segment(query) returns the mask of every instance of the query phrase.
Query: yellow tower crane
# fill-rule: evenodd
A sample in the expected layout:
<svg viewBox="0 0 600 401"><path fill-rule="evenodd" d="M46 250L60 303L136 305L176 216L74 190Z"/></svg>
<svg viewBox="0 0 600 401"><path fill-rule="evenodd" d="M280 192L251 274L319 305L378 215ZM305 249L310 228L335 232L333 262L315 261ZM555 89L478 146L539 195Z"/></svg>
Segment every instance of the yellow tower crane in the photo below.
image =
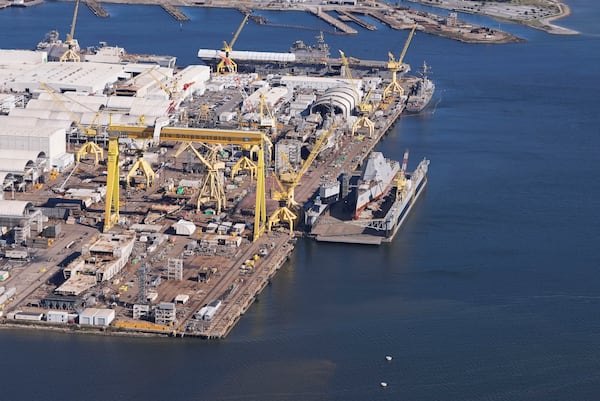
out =
<svg viewBox="0 0 600 401"><path fill-rule="evenodd" d="M81 60L79 53L78 55L79 46L77 41L74 37L74 34L80 0L77 0L75 6L70 32L67 35L67 37L64 43L68 46L68 48L65 53L58 59L62 62L80 62Z"/></svg>
<svg viewBox="0 0 600 401"><path fill-rule="evenodd" d="M294 192L295 188L299 185L301 179L317 156L321 151L324 145L335 130L336 126L332 123L331 127L320 136L315 143L314 147L298 172L294 172L293 170L289 170L282 174L278 177L274 175L274 178L279 190L274 192L273 199L278 201L280 206L276 210L268 219L268 230L271 231L273 227L283 221L287 223L290 231L290 236L293 232L295 223L298 218L297 212L299 204L295 201Z"/></svg>
<svg viewBox="0 0 600 401"><path fill-rule="evenodd" d="M237 73L237 65L234 60L230 59L230 54L233 49L233 47L239 36L249 17L250 17L250 13L246 13L242 21L234 35L231 41L228 43L224 40L222 51L226 53L222 56L217 66L217 72L220 74L233 73Z"/></svg>
<svg viewBox="0 0 600 401"><path fill-rule="evenodd" d="M384 91L383 96L384 99L387 99L396 93L400 96L404 95L404 91L397 79L397 73L403 69L403 60L405 56L417 26L416 23L411 30L405 43L402 51L397 61L395 60L394 56L390 51L388 54L389 59L387 65L388 70L392 72L392 82L388 85Z"/></svg>
<svg viewBox="0 0 600 401"><path fill-rule="evenodd" d="M87 136L88 140L77 152L76 157L77 163L88 154L93 154L95 159L95 165L104 160L103 150L95 143L89 139L96 136L96 129L91 127L100 114L99 110L88 128L84 127L79 120L70 109L66 106L64 102L55 91L50 88L46 83L42 82L40 84L59 106L68 113L72 121L78 128L81 133Z"/></svg>
<svg viewBox="0 0 600 401"><path fill-rule="evenodd" d="M226 207L226 197L224 187L223 178L221 172L225 168L225 164L221 161L217 160L218 149L220 149L220 143L218 147L209 148L209 154L206 158L195 148L192 142L184 142L176 152L173 157L178 157L186 150L190 150L201 162L205 167L207 171L206 176L201 187L198 197L197 206L198 213L202 205L211 201L215 202L217 215Z"/></svg>
<svg viewBox="0 0 600 401"><path fill-rule="evenodd" d="M357 108L359 116L352 125L352 135L354 135L359 128L366 127L369 131L369 138L373 135L375 129L375 125L369 117L369 113L373 110L373 106L369 100L372 92L372 88L363 98L360 93L354 82L349 65L348 59L346 57L344 52L339 50L347 78L351 79L359 100L358 103Z"/></svg>

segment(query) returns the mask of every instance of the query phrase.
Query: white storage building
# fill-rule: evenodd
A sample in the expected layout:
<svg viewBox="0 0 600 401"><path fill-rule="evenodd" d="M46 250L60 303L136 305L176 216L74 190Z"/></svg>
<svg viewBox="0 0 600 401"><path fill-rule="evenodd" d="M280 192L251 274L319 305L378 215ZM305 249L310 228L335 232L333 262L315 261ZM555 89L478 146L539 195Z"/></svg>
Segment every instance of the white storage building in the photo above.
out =
<svg viewBox="0 0 600 401"><path fill-rule="evenodd" d="M17 92L40 92L44 91L41 82L45 83L56 92L75 91L89 93L102 93L106 86L125 76L124 70L124 66L119 64L112 64L88 62L84 63L73 63L51 62L36 65L35 70L30 69L23 71L11 81L4 83L5 87L10 90Z"/></svg>
<svg viewBox="0 0 600 401"><path fill-rule="evenodd" d="M112 309L98 309L96 314L94 315L93 320L95 326L108 326L114 320L115 316L115 311Z"/></svg>
<svg viewBox="0 0 600 401"><path fill-rule="evenodd" d="M46 314L46 320L47 322L56 323L68 323L70 319L74 319L74 316L69 313L65 311L53 310L49 310Z"/></svg>
<svg viewBox="0 0 600 401"><path fill-rule="evenodd" d="M16 320L31 321L41 321L43 317L43 313L25 312L16 312L14 315L14 319Z"/></svg>
<svg viewBox="0 0 600 401"><path fill-rule="evenodd" d="M103 326L107 326L114 320L115 316L115 310L111 309L86 308L79 316L79 323L85 325Z"/></svg>
<svg viewBox="0 0 600 401"><path fill-rule="evenodd" d="M79 316L79 322L80 324L89 325L93 325L94 323L94 316L98 313L98 309L94 308L86 308Z"/></svg>
<svg viewBox="0 0 600 401"><path fill-rule="evenodd" d="M51 165L54 159L62 157L66 150L66 133L65 129L56 127L56 124L47 124L41 123L40 126L33 128L24 126L9 124L0 124L0 148L4 151L25 151L43 153L50 161Z"/></svg>
<svg viewBox="0 0 600 401"><path fill-rule="evenodd" d="M196 226L193 222L180 219L178 222L173 225L173 227L175 230L177 235L192 235L196 230Z"/></svg>

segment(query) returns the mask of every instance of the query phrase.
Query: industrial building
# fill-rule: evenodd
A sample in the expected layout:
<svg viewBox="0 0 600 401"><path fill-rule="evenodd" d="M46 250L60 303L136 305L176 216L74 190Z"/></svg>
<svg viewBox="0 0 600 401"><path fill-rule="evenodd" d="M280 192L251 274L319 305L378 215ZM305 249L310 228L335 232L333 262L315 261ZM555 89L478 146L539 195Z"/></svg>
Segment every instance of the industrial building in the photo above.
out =
<svg viewBox="0 0 600 401"><path fill-rule="evenodd" d="M14 242L18 244L24 243L27 239L31 237L31 231L32 227L37 233L41 232L43 228L42 223L42 212L31 203L27 201L11 200L0 200L0 230L7 232L12 229L13 233Z"/></svg>
<svg viewBox="0 0 600 401"><path fill-rule="evenodd" d="M79 323L83 325L104 326L108 326L114 320L115 316L115 311L112 309L108 309L86 308L79 316Z"/></svg>

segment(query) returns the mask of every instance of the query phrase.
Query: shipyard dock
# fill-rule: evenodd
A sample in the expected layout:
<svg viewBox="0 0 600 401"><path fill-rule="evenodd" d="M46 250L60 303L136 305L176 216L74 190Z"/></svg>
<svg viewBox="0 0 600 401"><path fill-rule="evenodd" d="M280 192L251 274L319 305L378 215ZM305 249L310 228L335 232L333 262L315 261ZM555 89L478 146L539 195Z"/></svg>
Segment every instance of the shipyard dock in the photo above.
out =
<svg viewBox="0 0 600 401"><path fill-rule="evenodd" d="M224 338L288 260L297 238L306 234L301 220L302 206L311 201L323 183L356 171L403 112L417 78L408 75L409 65L345 57L330 59L327 45L294 44L302 57L270 53L283 59L277 66L261 65L272 74L260 74L246 68L253 63L231 54L235 64L216 57L209 65L191 65L177 70L168 56L137 55L145 63L131 63L132 56L106 44L77 54L84 61L103 59L103 63L55 63L72 50L51 31L37 49L50 49L47 61L34 51L18 55L37 65L35 78L25 74L17 80L0 77L12 93L4 97L5 112L0 117L0 158L10 161L0 165L0 225L4 226L0 246L0 325L107 334ZM23 136L38 138L27 150L10 148ZM0 57L15 57L14 52L0 50ZM96 79L79 80L79 74ZM60 93L68 85L73 92Z"/></svg>

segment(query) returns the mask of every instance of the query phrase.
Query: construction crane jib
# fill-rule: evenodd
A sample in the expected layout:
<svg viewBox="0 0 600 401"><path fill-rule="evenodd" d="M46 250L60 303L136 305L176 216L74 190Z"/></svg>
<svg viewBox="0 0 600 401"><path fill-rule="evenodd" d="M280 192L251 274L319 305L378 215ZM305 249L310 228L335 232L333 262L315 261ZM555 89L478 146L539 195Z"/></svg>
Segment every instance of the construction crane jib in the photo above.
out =
<svg viewBox="0 0 600 401"><path fill-rule="evenodd" d="M222 50L225 54L221 58L217 66L217 72L220 74L233 73L237 73L237 65L234 60L230 59L230 54L233 49L233 47L239 36L243 28L247 22L250 16L250 13L246 13L242 21L234 35L231 41L228 43L224 40Z"/></svg>
<svg viewBox="0 0 600 401"><path fill-rule="evenodd" d="M256 195L254 229L254 240L258 239L265 229L266 221L265 162L264 151L267 141L264 133L257 131L225 130L160 126L152 127L121 125L111 125L106 129L109 133L109 139L107 169L108 171L104 226L104 232L109 231L119 220L119 138L152 140L156 143L169 141L174 142L187 142L214 145L218 144L225 145L255 146L259 147L257 166Z"/></svg>
<svg viewBox="0 0 600 401"><path fill-rule="evenodd" d="M68 47L67 51L58 59L62 62L80 62L81 60L80 56L77 51L79 46L77 41L74 37L74 34L80 0L77 0L75 6L71 27L70 31L66 38L65 43Z"/></svg>
<svg viewBox="0 0 600 401"><path fill-rule="evenodd" d="M315 143L312 150L300 169L297 173L292 171L284 173L280 178L273 176L279 190L274 192L274 199L279 201L280 205L269 218L268 223L268 229L272 230L273 226L283 221L288 224L290 235L293 233L295 222L298 217L296 211L298 204L295 198L294 190L300 183L301 179L307 171L321 151L329 138L335 132L336 125L332 124L328 130L322 133Z"/></svg>

